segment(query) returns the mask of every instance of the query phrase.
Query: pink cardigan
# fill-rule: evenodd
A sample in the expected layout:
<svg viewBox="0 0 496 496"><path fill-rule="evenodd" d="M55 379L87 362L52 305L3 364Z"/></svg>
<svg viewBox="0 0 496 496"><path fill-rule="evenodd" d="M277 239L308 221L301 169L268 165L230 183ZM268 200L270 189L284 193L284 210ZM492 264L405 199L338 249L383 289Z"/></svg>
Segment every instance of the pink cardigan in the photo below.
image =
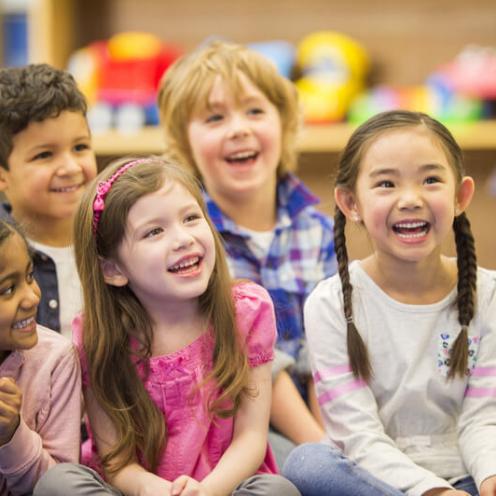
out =
<svg viewBox="0 0 496 496"><path fill-rule="evenodd" d="M79 360L71 342L54 331L38 326L38 343L33 349L13 351L0 366L0 376L14 378L23 395L20 423L10 442L0 447L0 496L30 493L41 475L58 462L78 462L79 457L81 410L81 381Z"/></svg>

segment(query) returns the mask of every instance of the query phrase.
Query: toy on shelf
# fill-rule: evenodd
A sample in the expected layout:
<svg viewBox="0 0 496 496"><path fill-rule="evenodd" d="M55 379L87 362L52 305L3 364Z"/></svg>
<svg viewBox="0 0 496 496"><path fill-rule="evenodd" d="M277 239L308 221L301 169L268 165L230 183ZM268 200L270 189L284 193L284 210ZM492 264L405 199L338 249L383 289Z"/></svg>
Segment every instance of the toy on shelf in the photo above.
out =
<svg viewBox="0 0 496 496"><path fill-rule="evenodd" d="M348 114L348 120L355 124L360 124L377 113L398 108L409 110L425 112L446 123L461 123L472 122L481 118L483 114L483 104L479 99L466 96L450 91L431 80L427 84L418 86L377 86L357 96L351 104Z"/></svg>
<svg viewBox="0 0 496 496"><path fill-rule="evenodd" d="M303 76L295 82L302 102L305 122L311 123L334 122L343 120L347 112L352 99L363 89L369 68L369 60L366 50L356 41L350 37L341 33L330 31L322 31L307 35L297 46L297 62Z"/></svg>
<svg viewBox="0 0 496 496"><path fill-rule="evenodd" d="M295 63L295 55L296 49L294 45L288 41L278 40L272 41L265 41L249 43L248 47L258 52L274 63L279 73L288 79L291 79L294 65Z"/></svg>
<svg viewBox="0 0 496 496"><path fill-rule="evenodd" d="M74 75L81 89L86 96L90 105L88 117L93 132L104 131L113 126L124 132L134 132L145 125L158 124L158 110L156 106L156 92L162 74L183 52L178 46L166 44L152 34L137 32L125 32L114 35L107 41L97 41L75 52L69 62L68 68Z"/></svg>
<svg viewBox="0 0 496 496"><path fill-rule="evenodd" d="M453 91L469 96L476 97L485 100L496 100L496 47L484 47L473 45L469 45L458 54L453 61L442 65L433 75L437 81Z"/></svg>

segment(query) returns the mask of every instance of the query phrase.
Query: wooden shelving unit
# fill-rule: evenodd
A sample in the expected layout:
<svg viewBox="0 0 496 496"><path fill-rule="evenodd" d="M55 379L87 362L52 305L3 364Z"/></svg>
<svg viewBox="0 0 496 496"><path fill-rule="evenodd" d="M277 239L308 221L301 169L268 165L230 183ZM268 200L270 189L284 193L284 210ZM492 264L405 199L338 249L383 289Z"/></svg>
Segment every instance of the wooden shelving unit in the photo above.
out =
<svg viewBox="0 0 496 496"><path fill-rule="evenodd" d="M134 154L150 154L163 152L164 148L162 131L160 127L148 127L135 134L124 134L114 130L93 135L93 143L96 154L101 156ZM303 128L298 143L298 150L303 153L327 153L340 152L354 129L354 125L343 123L324 125L308 125ZM461 147L465 150L496 150L496 121L491 120L467 124L461 124L449 126Z"/></svg>

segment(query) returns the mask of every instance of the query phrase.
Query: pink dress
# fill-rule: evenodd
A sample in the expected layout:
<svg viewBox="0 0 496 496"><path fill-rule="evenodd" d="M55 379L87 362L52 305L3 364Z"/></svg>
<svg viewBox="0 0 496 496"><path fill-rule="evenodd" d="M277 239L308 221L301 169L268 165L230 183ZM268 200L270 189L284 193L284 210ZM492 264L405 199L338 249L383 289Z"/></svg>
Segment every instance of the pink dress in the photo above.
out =
<svg viewBox="0 0 496 496"><path fill-rule="evenodd" d="M161 356L155 356L150 359L150 373L145 383L145 387L153 401L164 414L168 435L166 449L155 473L170 482L184 473L200 481L213 470L232 441L234 421L232 417L227 419L211 418L205 406L209 390L196 388L212 369L212 358L214 342L211 332L206 332L187 346L176 352ZM273 360L273 351L276 335L276 330L273 306L269 294L261 287L252 283L241 283L233 288L237 326L247 350L249 365L255 367ZM73 324L73 334L75 343L80 353L83 376L83 387L90 387L88 380L87 362L82 345L82 317L77 317ZM91 449L88 445L83 448L82 462L100 471L98 457L90 434ZM277 473L277 465L268 445L264 461L257 472L262 473ZM141 368L138 364L139 373Z"/></svg>

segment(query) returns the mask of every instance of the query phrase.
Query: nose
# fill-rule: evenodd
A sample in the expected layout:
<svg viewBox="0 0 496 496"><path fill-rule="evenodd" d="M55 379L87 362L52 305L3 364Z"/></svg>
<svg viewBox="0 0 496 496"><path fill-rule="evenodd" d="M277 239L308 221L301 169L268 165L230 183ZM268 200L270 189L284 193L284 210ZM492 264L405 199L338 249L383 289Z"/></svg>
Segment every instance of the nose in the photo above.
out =
<svg viewBox="0 0 496 496"><path fill-rule="evenodd" d="M423 204L422 196L418 188L414 187L408 187L410 188L405 188L401 191L400 196L398 203L398 207L402 210L413 210L421 208Z"/></svg>
<svg viewBox="0 0 496 496"><path fill-rule="evenodd" d="M229 128L229 137L232 139L238 139L246 136L250 133L250 129L249 124L245 116L240 113L237 113L231 116L231 120Z"/></svg>
<svg viewBox="0 0 496 496"><path fill-rule="evenodd" d="M40 301L41 292L37 283L34 279L31 283L26 282L24 286L21 303L22 308L26 310L30 310L34 307L37 307Z"/></svg>
<svg viewBox="0 0 496 496"><path fill-rule="evenodd" d="M80 171L81 167L79 162L75 156L70 152L66 152L61 158L61 160L57 169L57 174L62 176L65 175L69 175L74 174Z"/></svg>
<svg viewBox="0 0 496 496"><path fill-rule="evenodd" d="M189 231L185 227L181 226L174 230L174 234L173 249L176 250L182 250L189 247L193 244L193 237Z"/></svg>

